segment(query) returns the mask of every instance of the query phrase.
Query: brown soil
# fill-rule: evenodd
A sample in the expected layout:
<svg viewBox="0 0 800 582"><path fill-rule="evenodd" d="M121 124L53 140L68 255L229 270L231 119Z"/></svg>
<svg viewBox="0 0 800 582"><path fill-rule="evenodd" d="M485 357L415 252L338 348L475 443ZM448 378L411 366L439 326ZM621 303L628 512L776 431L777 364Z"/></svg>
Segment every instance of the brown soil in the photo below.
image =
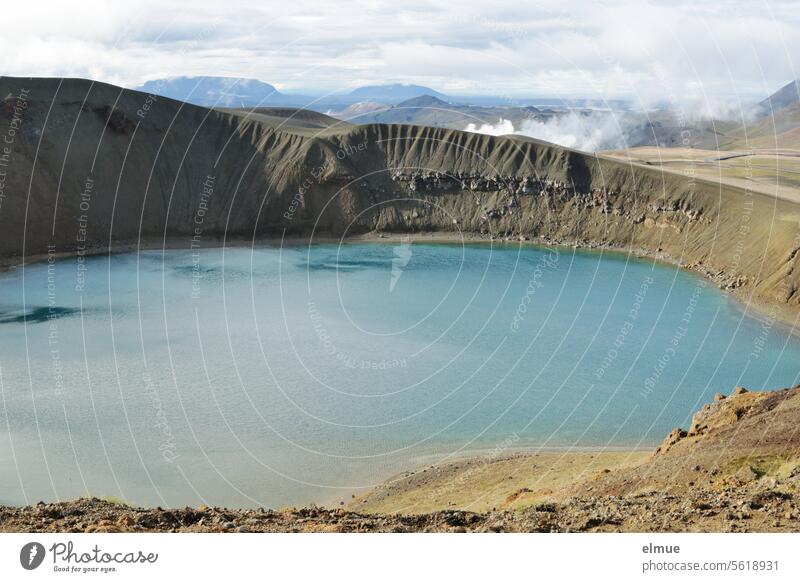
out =
<svg viewBox="0 0 800 582"><path fill-rule="evenodd" d="M480 513L456 510L448 510L412 515L390 514L364 514L342 509L307 508L282 511L209 508L153 509L132 508L97 499L86 499L21 508L0 508L0 532L109 532L419 532L598 532L621 531L648 532L769 531L800 532L800 499L796 493L787 493L764 487L749 486L725 493L698 491L684 497L656 492L629 497L595 497L573 498L563 503L543 503L520 510L499 510Z"/></svg>

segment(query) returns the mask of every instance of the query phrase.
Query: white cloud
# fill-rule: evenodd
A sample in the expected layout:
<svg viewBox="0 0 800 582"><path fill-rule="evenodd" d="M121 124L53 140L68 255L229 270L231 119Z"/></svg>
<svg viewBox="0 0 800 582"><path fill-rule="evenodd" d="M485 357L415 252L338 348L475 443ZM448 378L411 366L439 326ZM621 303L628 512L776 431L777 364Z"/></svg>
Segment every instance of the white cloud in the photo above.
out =
<svg viewBox="0 0 800 582"><path fill-rule="evenodd" d="M800 53L800 16L793 1L722 0L709 5L686 1L663 2L571 0L500 0L496 2L428 0L331 3L320 0L293 2L143 0L126 2L86 0L77 4L58 1L31 2L17 7L19 15L0 37L0 69L4 74L89 76L130 86L160 76L215 74L258 78L291 91L311 90L330 91L376 82L413 82L465 93L607 97L632 96L644 105L671 93L676 99L709 100L713 97L762 97L800 73L791 56Z"/></svg>
<svg viewBox="0 0 800 582"><path fill-rule="evenodd" d="M468 124L465 131L494 135L516 134L535 138L567 147L590 152L614 149L622 149L626 147L626 128L629 122L626 118L610 112L593 111L585 112L570 112L566 114L555 116L543 121L531 119L525 121L516 129L511 121L502 118L497 124L485 124L478 126L473 123Z"/></svg>
<svg viewBox="0 0 800 582"><path fill-rule="evenodd" d="M497 124L482 124L478 126L474 123L470 123L465 127L465 131L484 134L492 135L496 136L501 135L512 134L515 130L513 124L510 120L503 119L501 118Z"/></svg>
<svg viewBox="0 0 800 582"><path fill-rule="evenodd" d="M579 113L571 112L543 121L529 120L525 121L517 133L572 148L590 152L613 149L622 149L626 147L625 133L621 124L624 120L612 113L599 112Z"/></svg>

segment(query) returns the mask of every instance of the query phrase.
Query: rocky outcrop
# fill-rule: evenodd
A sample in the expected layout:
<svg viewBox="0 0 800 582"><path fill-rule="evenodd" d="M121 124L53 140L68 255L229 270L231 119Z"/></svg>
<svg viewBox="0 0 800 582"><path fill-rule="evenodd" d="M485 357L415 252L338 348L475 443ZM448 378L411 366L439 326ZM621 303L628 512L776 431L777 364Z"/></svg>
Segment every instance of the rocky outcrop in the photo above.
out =
<svg viewBox="0 0 800 582"><path fill-rule="evenodd" d="M737 386L731 394L704 405L693 417L688 430L678 427L671 432L649 461L640 466L610 473L591 483L591 493L598 495L633 495L655 489L678 495L685 495L698 490L707 490L718 493L730 492L749 484L773 491L793 491L800 478L800 432L797 428L800 417L800 385L792 388L767 392L752 392ZM571 493L578 495L587 493L586 486L580 484Z"/></svg>

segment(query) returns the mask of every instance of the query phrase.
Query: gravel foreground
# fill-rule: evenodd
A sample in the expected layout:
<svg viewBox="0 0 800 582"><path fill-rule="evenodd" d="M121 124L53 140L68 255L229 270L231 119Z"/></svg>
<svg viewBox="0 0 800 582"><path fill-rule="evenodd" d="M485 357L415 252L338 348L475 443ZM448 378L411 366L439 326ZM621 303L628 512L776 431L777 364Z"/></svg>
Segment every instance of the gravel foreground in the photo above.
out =
<svg viewBox="0 0 800 582"><path fill-rule="evenodd" d="M81 499L62 503L40 504L22 508L3 507L0 511L0 531L50 533L181 532L236 533L263 532L529 532L773 532L800 532L799 495L767 487L749 487L735 492L699 491L689 497L656 492L624 497L574 498L565 503L543 503L526 509L475 513L463 511L441 511L415 515L367 515L341 509L328 509L313 507L281 511L263 510L237 510L203 507L168 510L135 508L98 499Z"/></svg>

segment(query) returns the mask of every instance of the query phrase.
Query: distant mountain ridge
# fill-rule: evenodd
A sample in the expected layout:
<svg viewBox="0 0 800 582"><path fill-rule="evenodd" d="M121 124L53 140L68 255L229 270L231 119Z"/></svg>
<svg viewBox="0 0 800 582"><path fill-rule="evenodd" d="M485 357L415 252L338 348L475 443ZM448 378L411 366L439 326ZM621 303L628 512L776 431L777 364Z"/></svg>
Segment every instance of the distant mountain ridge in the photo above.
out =
<svg viewBox="0 0 800 582"><path fill-rule="evenodd" d="M445 108L453 107L451 103L440 98L429 94L426 94L421 96L408 99L403 101L396 106L399 107L447 107Z"/></svg>
<svg viewBox="0 0 800 582"><path fill-rule="evenodd" d="M583 99L522 98L511 100L495 96L449 96L426 86L398 83L363 86L344 94L338 93L322 96L282 93L273 85L257 79L215 76L180 76L150 80L135 89L203 106L240 107L270 106L275 107L302 107L322 112L338 110L361 103L369 103L371 108L378 109L380 105L390 106L427 106L420 103L408 103L409 100L425 97L438 99L441 103L429 102L428 107L439 106L525 107L590 108L599 107L626 108L627 102L621 101L599 102ZM758 103L763 115L800 104L800 81L793 80L768 97Z"/></svg>
<svg viewBox="0 0 800 582"><path fill-rule="evenodd" d="M275 103L285 101L285 96L276 89L273 85L254 79L209 76L191 77L182 76L172 78L152 80L143 84L138 90L204 106L239 107L260 105L266 102Z"/></svg>
<svg viewBox="0 0 800 582"><path fill-rule="evenodd" d="M428 96L438 99L449 106L497 107L592 107L597 106L627 108L626 101L602 101L581 99L529 98L510 98L503 96L482 95L462 96L449 96L426 86L396 83L364 86L356 88L347 93L335 92L324 95L315 95L284 93L271 84L257 79L216 76L179 76L150 80L133 89L207 107L243 108L248 107L289 107L310 109L320 112L341 111L350 106L363 103L374 109L381 105L388 108L419 97Z"/></svg>
<svg viewBox="0 0 800 582"><path fill-rule="evenodd" d="M800 82L793 80L771 95L758 104L764 109L767 114L771 112L786 108L795 104L800 103Z"/></svg>
<svg viewBox="0 0 800 582"><path fill-rule="evenodd" d="M427 87L417 85L391 84L360 87L347 93L318 96L282 93L273 85L256 79L210 76L182 77L147 81L139 90L202 106L230 109L271 108L305 109L327 114L355 124L383 123L423 125L456 129L487 126L490 133L494 125L510 122L516 130L534 121L534 130L560 116L566 119L578 104L577 100L565 101L557 108L534 106L530 102L547 100L519 99L511 100L498 97L450 97ZM746 130L723 125L699 124L693 131L695 147L721 147L728 150L737 147L797 147L800 139L800 83L791 81L758 104L749 106L757 115L748 125ZM624 125L626 146L650 145L671 146L680 142L680 128L672 115L665 111L643 115L631 112ZM595 123L603 133L610 131L601 116L590 116L591 107L578 113L577 129L568 125L558 131L569 136ZM549 128L540 136L555 142Z"/></svg>
<svg viewBox="0 0 800 582"><path fill-rule="evenodd" d="M391 106L409 99L429 95L445 102L450 101L449 97L430 88L418 85L400 84L375 85L360 87L346 94L336 94L320 97L296 94L284 94L273 85L256 79L214 76L181 76L168 78L150 80L135 89L203 106L234 107L282 106L305 107L321 111L333 107L344 107L363 102L369 102Z"/></svg>
<svg viewBox="0 0 800 582"><path fill-rule="evenodd" d="M425 96L431 96L446 102L451 101L451 98L428 87L410 84L404 84L396 83L394 84L366 86L355 89L349 93L349 96L359 101L372 101L390 104L396 104L413 98Z"/></svg>
<svg viewBox="0 0 800 582"><path fill-rule="evenodd" d="M540 121L550 118L553 114L531 106L522 107L505 105L497 106L474 106L446 100L436 95L424 94L400 102L395 105L358 111L352 106L338 113L330 112L333 116L359 124L380 123L425 125L435 127L445 127L453 129L463 129L469 124L495 124L504 119L511 121L517 128L526 121L535 119Z"/></svg>

